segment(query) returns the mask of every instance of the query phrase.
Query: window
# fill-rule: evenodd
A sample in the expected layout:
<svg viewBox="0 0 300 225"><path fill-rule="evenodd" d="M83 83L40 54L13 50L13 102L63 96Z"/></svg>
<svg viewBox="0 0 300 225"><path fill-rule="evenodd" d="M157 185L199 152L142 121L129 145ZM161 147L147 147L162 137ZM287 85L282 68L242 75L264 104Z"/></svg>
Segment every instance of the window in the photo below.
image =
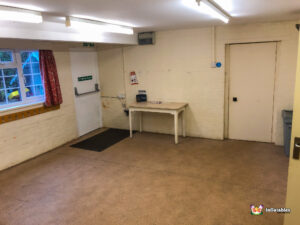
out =
<svg viewBox="0 0 300 225"><path fill-rule="evenodd" d="M39 51L20 51L6 50L0 49L0 110L3 110L31 104L41 103L45 101L44 86L42 81L42 77L40 72L39 59Z"/></svg>

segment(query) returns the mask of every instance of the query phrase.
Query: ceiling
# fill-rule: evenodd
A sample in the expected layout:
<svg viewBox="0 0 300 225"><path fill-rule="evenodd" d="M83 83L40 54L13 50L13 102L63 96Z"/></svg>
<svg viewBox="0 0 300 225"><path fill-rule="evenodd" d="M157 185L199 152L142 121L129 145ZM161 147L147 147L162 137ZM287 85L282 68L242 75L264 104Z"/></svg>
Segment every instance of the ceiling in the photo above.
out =
<svg viewBox="0 0 300 225"><path fill-rule="evenodd" d="M185 28L213 25L222 25L223 23L205 14L201 14L183 4L183 1L195 1L193 0L62 0L0 0L0 4L16 6L17 7L30 8L43 11L45 15L48 15L48 19L55 18L51 16L59 16L74 15L95 18L102 20L115 21L134 26L137 31L154 31L166 29ZM232 16L230 24L291 20L300 19L300 0L214 0L219 5L228 13Z"/></svg>

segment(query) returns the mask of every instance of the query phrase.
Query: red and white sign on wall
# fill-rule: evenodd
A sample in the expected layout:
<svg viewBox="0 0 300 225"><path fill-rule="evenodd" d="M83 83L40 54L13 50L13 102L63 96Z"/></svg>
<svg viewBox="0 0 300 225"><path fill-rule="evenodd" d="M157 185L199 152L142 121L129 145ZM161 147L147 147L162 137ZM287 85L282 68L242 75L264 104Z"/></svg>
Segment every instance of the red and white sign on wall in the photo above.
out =
<svg viewBox="0 0 300 225"><path fill-rule="evenodd" d="M131 85L135 85L138 84L137 76L135 72L136 71L132 71L130 74Z"/></svg>

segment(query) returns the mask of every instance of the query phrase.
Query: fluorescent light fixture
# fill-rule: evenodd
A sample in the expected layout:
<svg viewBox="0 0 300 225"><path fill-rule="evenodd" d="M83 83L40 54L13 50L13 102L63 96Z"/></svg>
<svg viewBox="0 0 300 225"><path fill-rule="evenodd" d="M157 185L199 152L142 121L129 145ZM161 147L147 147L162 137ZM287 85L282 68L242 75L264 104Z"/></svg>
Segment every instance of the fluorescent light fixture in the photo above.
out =
<svg viewBox="0 0 300 225"><path fill-rule="evenodd" d="M66 26L74 28L84 32L103 32L118 33L132 35L134 34L133 28L131 27L124 26L120 25L112 24L100 21L85 19L73 17L66 17Z"/></svg>
<svg viewBox="0 0 300 225"><path fill-rule="evenodd" d="M231 12L236 8L233 2L235 0L214 0L215 3L227 12L231 14L231 16L232 16Z"/></svg>
<svg viewBox="0 0 300 225"><path fill-rule="evenodd" d="M19 22L32 23L41 23L44 21L40 12L34 11L18 8L4 6L0 6L0 20L11 21Z"/></svg>
<svg viewBox="0 0 300 225"><path fill-rule="evenodd" d="M209 1L207 0L203 0L200 2L200 6L202 4L207 7L211 10L211 13L210 14L217 18L221 20L225 23L228 23L229 21L229 16L228 16L213 4Z"/></svg>
<svg viewBox="0 0 300 225"><path fill-rule="evenodd" d="M220 9L215 5L208 0L183 0L183 4L189 7L202 13L204 13L209 15L215 18L219 19L225 23L228 23L230 19L231 18L227 15Z"/></svg>
<svg viewBox="0 0 300 225"><path fill-rule="evenodd" d="M96 21L100 21L102 22L111 24L124 26L129 27L137 27L137 25L135 24L130 23L122 21L117 20L113 20L104 18L95 17L83 15L79 15L75 14L70 16L72 17L84 19Z"/></svg>

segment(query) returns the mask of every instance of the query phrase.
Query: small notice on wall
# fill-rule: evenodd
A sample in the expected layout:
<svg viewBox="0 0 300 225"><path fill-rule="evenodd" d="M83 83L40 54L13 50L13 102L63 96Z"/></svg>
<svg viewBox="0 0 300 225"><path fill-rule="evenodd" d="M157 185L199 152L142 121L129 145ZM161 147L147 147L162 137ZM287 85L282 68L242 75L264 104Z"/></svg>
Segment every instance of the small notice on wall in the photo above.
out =
<svg viewBox="0 0 300 225"><path fill-rule="evenodd" d="M93 79L93 76L91 75L87 75L89 76L84 76L78 77L78 81L80 81L78 82L91 80Z"/></svg>

